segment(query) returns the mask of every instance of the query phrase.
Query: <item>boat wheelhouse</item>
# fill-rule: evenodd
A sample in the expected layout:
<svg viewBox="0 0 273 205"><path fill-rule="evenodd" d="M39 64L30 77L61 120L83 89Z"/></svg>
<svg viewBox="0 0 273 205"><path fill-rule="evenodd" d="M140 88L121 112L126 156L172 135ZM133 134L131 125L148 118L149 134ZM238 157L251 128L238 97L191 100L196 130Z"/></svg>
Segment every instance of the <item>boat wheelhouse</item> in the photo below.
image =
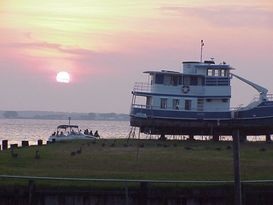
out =
<svg viewBox="0 0 273 205"><path fill-rule="evenodd" d="M233 68L224 62L220 64L216 64L213 60L201 62L191 61L183 62L182 71L178 72L165 70L157 71L149 71L143 72L149 76L149 83L136 83L132 93L132 100L130 116L130 122L131 126L140 128L140 131L149 134L172 135L231 135L233 128L238 128L246 135L252 135L273 133L273 101L267 96L267 89L232 73ZM248 84L258 91L260 95L258 99L242 109L230 110L231 88L230 82L233 76Z"/></svg>

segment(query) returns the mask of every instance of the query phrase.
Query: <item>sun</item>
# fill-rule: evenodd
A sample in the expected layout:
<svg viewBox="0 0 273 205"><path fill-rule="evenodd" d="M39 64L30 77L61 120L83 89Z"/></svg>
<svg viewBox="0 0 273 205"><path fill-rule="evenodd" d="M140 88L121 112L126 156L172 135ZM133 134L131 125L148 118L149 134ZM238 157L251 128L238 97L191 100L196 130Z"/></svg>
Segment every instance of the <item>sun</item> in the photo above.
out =
<svg viewBox="0 0 273 205"><path fill-rule="evenodd" d="M58 72L56 76L56 81L60 83L70 83L70 74L68 72L62 71L60 72Z"/></svg>

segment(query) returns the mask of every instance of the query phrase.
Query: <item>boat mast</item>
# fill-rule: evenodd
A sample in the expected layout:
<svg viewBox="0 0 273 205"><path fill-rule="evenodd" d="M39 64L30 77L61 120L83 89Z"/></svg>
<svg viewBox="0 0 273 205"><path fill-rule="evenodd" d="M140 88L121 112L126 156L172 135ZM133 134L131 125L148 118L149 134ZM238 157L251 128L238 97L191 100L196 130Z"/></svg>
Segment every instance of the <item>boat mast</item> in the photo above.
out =
<svg viewBox="0 0 273 205"><path fill-rule="evenodd" d="M203 50L204 42L205 41L201 40L201 48L200 46L201 53L200 58L200 62L202 62L203 54Z"/></svg>
<svg viewBox="0 0 273 205"><path fill-rule="evenodd" d="M267 100L267 94L268 90L265 88L250 81L246 79L232 73L230 73L231 75L251 86L259 92L260 96L260 100Z"/></svg>

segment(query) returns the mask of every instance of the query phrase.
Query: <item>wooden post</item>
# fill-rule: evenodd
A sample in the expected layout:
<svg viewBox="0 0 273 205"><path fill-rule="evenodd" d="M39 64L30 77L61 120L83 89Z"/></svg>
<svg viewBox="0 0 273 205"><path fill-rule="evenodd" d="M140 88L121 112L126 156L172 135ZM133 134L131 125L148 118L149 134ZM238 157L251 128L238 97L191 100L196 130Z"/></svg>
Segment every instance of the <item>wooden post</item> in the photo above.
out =
<svg viewBox="0 0 273 205"><path fill-rule="evenodd" d="M148 197L149 193L148 182L141 182L140 185L140 190L139 201L140 203L138 204L147 205L148 203Z"/></svg>
<svg viewBox="0 0 273 205"><path fill-rule="evenodd" d="M239 137L240 143L245 143L247 140L247 135L243 133L240 133Z"/></svg>
<svg viewBox="0 0 273 205"><path fill-rule="evenodd" d="M33 203L33 199L34 195L33 197L35 189L35 184L33 180L29 180L28 187L28 205L32 205Z"/></svg>
<svg viewBox="0 0 273 205"><path fill-rule="evenodd" d="M8 140L2 140L2 150L7 150L8 148Z"/></svg>
<svg viewBox="0 0 273 205"><path fill-rule="evenodd" d="M129 183L125 182L125 204L128 205L129 205L129 199L128 188L128 184Z"/></svg>
<svg viewBox="0 0 273 205"><path fill-rule="evenodd" d="M213 141L218 142L220 138L219 135L215 134L213 134L212 139Z"/></svg>
<svg viewBox="0 0 273 205"><path fill-rule="evenodd" d="M18 144L10 144L10 149L14 149L18 148Z"/></svg>
<svg viewBox="0 0 273 205"><path fill-rule="evenodd" d="M271 135L270 134L266 134L266 142L270 143L271 141Z"/></svg>
<svg viewBox="0 0 273 205"><path fill-rule="evenodd" d="M192 141L194 140L194 135L192 134L189 135L189 140Z"/></svg>
<svg viewBox="0 0 273 205"><path fill-rule="evenodd" d="M38 146L42 146L43 144L43 140L39 139L37 142Z"/></svg>
<svg viewBox="0 0 273 205"><path fill-rule="evenodd" d="M22 146L23 147L28 147L29 145L29 141L24 140L24 142L23 140L21 144Z"/></svg>
<svg viewBox="0 0 273 205"><path fill-rule="evenodd" d="M240 172L240 136L239 129L235 129L232 134L233 140L233 155L234 173L234 199L235 205L241 205L242 203L241 183Z"/></svg>

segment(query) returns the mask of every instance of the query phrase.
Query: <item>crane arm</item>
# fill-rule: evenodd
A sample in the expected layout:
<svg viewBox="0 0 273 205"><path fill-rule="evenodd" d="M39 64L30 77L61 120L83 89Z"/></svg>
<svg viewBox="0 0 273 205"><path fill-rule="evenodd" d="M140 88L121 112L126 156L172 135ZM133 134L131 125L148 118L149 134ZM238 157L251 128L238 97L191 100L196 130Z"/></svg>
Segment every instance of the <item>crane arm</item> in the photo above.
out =
<svg viewBox="0 0 273 205"><path fill-rule="evenodd" d="M232 77L233 76L237 78L247 84L251 86L259 92L260 96L260 100L267 100L267 94L268 90L265 88L244 78L239 76L232 73L230 73Z"/></svg>

